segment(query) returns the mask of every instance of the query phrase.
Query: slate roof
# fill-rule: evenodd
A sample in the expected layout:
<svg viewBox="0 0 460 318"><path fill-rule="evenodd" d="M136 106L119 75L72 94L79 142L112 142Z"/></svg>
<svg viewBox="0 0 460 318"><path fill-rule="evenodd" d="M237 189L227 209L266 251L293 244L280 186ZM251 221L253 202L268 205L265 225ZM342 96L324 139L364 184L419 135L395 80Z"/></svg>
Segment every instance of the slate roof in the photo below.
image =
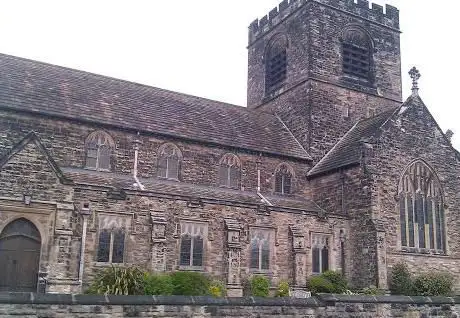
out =
<svg viewBox="0 0 460 318"><path fill-rule="evenodd" d="M216 144L303 159L312 159L309 155L278 118L270 114L233 105L104 76L7 55L0 54L0 108L24 111L96 123L102 123L124 128Z"/></svg>
<svg viewBox="0 0 460 318"><path fill-rule="evenodd" d="M232 202L255 205L260 205L263 203L260 197L255 192L243 191L184 183L158 179L142 179L141 177L140 181L147 191L159 194L173 195L201 199L208 199L214 201L221 201ZM75 168L61 168L67 178L78 184L101 186L127 190L139 190L134 186L135 181L131 175L126 175ZM272 203L274 207L278 207L313 212L318 212L321 210L319 206L313 202L307 199L299 197L285 197L266 194L263 195Z"/></svg>
<svg viewBox="0 0 460 318"><path fill-rule="evenodd" d="M361 148L362 142L377 135L382 126L401 106L400 106L381 113L373 117L361 120L352 127L337 143L307 174L308 177L312 177L342 168L354 165L360 163L362 147Z"/></svg>

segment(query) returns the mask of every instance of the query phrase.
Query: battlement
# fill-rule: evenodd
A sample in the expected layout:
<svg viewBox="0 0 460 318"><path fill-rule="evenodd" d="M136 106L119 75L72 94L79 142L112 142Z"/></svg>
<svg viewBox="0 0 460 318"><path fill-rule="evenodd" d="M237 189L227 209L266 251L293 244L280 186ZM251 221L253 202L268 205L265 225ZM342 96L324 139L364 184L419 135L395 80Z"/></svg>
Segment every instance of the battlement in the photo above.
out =
<svg viewBox="0 0 460 318"><path fill-rule="evenodd" d="M368 0L283 0L278 6L273 9L265 16L252 22L249 27L249 45L281 22L288 16L307 3L314 2L339 9L343 11L348 12L366 19L392 28L399 29L399 11L396 7L389 5L385 5L385 13L383 6L374 3L370 4Z"/></svg>

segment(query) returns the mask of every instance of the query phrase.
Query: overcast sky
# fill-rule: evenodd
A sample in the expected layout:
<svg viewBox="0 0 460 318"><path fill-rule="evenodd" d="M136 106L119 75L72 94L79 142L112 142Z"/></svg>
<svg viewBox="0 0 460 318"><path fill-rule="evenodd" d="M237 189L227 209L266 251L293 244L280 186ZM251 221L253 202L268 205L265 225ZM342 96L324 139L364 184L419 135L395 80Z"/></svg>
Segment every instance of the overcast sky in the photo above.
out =
<svg viewBox="0 0 460 318"><path fill-rule="evenodd" d="M105 0L53 1L45 0L37 1L3 0L0 12L0 52L79 69L245 106L246 104L247 46L247 28L250 22L261 17L278 4L281 0L160 0L129 1ZM458 61L457 32L460 28L460 2L453 0L436 1L422 0L374 0L379 4L389 3L401 9L403 89L405 99L410 91L410 80L406 74L413 64L418 67L422 75L420 82L420 94L444 131L450 129L454 131L454 145L460 150L460 105L455 98L457 87L456 74L460 74L460 65Z"/></svg>

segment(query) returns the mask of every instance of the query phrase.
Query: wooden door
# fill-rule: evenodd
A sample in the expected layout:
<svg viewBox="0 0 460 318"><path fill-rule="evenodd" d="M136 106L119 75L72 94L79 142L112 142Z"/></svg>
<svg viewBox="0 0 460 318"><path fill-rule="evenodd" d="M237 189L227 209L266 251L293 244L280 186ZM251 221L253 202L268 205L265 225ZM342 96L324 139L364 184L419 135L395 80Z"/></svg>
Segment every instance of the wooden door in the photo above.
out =
<svg viewBox="0 0 460 318"><path fill-rule="evenodd" d="M35 292L37 287L41 242L41 238L38 230L31 222L22 218L12 222L5 227L0 236L0 291L25 292Z"/></svg>

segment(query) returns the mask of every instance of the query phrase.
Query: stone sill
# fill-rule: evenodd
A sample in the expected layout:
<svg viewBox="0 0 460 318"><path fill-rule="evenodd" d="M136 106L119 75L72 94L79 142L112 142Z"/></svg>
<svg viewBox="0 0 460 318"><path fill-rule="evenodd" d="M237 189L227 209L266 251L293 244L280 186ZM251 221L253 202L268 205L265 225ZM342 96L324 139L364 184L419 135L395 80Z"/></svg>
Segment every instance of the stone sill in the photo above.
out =
<svg viewBox="0 0 460 318"><path fill-rule="evenodd" d="M224 306L228 307L237 306L253 307L260 306L280 306L307 307L312 308L324 306L333 306L337 303L407 304L408 305L449 305L460 304L460 297L431 297L415 296L411 297L407 296L371 296L322 294L309 298L297 298L281 297L265 298L255 297L233 298L217 298L206 296L132 296L98 295L46 294L24 293L0 293L0 304L36 304L77 305L166 305L213 306Z"/></svg>
<svg viewBox="0 0 460 318"><path fill-rule="evenodd" d="M390 254L399 255L411 256L420 257L439 258L450 258L450 256L446 254L444 254L438 253L440 254L427 253L415 252L401 250Z"/></svg>

